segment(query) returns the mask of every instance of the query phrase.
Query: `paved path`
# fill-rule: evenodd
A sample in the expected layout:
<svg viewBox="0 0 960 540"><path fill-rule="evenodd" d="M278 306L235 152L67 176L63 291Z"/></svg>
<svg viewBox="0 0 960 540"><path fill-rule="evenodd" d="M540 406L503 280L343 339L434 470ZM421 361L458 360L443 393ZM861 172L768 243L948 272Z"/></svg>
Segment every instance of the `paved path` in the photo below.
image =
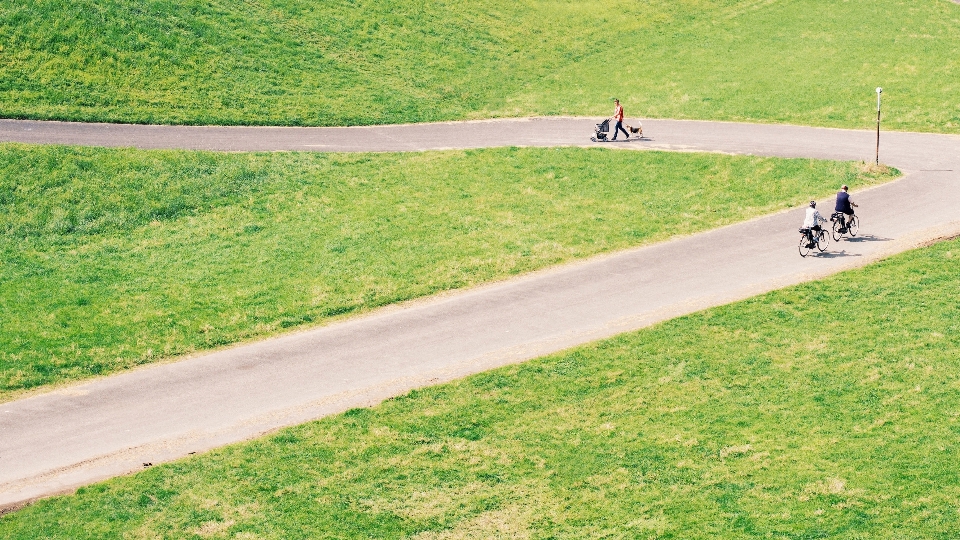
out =
<svg viewBox="0 0 960 540"><path fill-rule="evenodd" d="M665 243L601 257L470 290L385 309L370 316L173 363L146 368L0 405L0 508L141 468L145 462L157 463L257 435L274 428L373 403L406 390L527 359L715 305L837 272L939 237L960 234L960 137L909 133L883 133L881 159L908 172L902 180L855 194L863 221L861 237L834 244L826 255L801 259L796 250L801 208ZM130 127L0 121L0 140L219 149L416 150L444 147L476 147L506 144L536 146L582 145L591 131L593 120L563 118L361 128L301 129ZM767 125L653 120L643 122L651 140L610 143L606 147L714 151L774 156L873 160L873 132Z"/></svg>
<svg viewBox="0 0 960 540"><path fill-rule="evenodd" d="M155 149L187 149L221 151L323 151L336 152L379 151L412 151L503 146L601 146L615 148L709 151L789 157L812 157L828 159L851 159L873 161L875 156L875 132L792 126L680 120L644 120L644 138L592 144L589 140L596 119L563 117L538 118L359 127L315 128L269 127L160 126L0 120L0 141ZM916 170L942 166L950 151L956 151L960 136L887 132L881 137L881 161ZM928 140L933 147L925 148Z"/></svg>

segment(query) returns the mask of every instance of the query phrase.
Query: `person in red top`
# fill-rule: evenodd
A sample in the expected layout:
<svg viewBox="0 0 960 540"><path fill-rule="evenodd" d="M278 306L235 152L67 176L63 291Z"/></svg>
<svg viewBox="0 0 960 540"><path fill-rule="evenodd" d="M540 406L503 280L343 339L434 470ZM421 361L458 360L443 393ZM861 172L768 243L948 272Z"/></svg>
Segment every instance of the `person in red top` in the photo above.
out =
<svg viewBox="0 0 960 540"><path fill-rule="evenodd" d="M624 116L623 109L618 99L614 98L615 106L615 110L612 120L616 120L616 124L611 141L616 141L620 131L622 131L627 138L629 138L629 133L623 128L623 120Z"/></svg>

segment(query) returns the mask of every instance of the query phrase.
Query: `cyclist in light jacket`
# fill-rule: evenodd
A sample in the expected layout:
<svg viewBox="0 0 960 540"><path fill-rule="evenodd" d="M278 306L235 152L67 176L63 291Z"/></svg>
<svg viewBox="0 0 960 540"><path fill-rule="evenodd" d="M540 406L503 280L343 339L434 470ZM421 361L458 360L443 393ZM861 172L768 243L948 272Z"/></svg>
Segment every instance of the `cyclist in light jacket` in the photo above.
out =
<svg viewBox="0 0 960 540"><path fill-rule="evenodd" d="M803 224L803 228L807 229L807 238L810 243L813 243L813 232L821 230L820 223L828 221L816 210L816 201L811 200L805 214L805 218Z"/></svg>

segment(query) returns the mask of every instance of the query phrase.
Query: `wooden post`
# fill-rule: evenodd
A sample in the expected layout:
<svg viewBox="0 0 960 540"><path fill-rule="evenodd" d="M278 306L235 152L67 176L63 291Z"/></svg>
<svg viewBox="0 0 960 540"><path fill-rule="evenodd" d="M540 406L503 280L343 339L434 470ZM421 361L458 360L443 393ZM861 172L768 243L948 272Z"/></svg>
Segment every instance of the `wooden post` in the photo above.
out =
<svg viewBox="0 0 960 540"><path fill-rule="evenodd" d="M880 136L881 106L881 96L882 90L881 86L876 88L877 98L877 127L876 150L876 165L879 165L879 146Z"/></svg>

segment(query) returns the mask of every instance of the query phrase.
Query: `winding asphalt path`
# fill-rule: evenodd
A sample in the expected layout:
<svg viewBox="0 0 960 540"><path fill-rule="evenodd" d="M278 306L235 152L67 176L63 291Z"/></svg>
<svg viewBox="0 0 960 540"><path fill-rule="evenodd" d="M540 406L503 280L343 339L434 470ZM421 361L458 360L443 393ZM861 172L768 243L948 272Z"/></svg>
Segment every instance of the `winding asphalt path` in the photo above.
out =
<svg viewBox="0 0 960 540"><path fill-rule="evenodd" d="M880 158L907 173L901 180L854 194L863 223L860 237L835 244L823 255L801 259L795 249L803 210L796 209L672 241L608 255L477 288L392 307L361 318L167 364L145 368L0 405L0 509L144 467L143 463L159 463L357 406L365 406L414 388L517 362L712 306L838 272L936 239L960 234L960 136L883 132ZM0 141L219 150L411 151L442 148L587 145L594 121L577 117L358 128L252 128L129 126L0 120ZM785 126L689 121L652 120L643 122L650 139L603 144L606 148L710 151L771 156L873 161L875 132Z"/></svg>

